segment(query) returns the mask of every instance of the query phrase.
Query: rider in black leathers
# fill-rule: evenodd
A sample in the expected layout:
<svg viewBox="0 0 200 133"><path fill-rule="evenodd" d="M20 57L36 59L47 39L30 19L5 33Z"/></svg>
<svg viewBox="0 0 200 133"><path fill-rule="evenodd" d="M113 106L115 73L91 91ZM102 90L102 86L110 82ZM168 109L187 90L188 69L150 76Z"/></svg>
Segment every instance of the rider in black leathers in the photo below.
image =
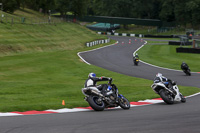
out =
<svg viewBox="0 0 200 133"><path fill-rule="evenodd" d="M182 62L181 67L182 70L185 71L189 69L189 66L184 62Z"/></svg>
<svg viewBox="0 0 200 133"><path fill-rule="evenodd" d="M135 56L133 52L133 60L138 59L139 59L139 57L137 53L136 52Z"/></svg>

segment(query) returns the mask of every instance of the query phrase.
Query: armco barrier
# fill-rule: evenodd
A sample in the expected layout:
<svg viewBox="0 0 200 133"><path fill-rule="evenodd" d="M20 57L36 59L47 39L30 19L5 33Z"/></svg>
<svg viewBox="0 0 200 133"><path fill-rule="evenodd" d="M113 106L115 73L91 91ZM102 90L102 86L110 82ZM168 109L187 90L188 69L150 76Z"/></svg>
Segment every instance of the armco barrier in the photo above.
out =
<svg viewBox="0 0 200 133"><path fill-rule="evenodd" d="M196 53L200 54L200 49L190 48L186 48L178 47L180 48L176 48L176 52L179 53Z"/></svg>
<svg viewBox="0 0 200 133"><path fill-rule="evenodd" d="M192 42L186 42L181 44L181 42L173 41L169 41L169 43L167 44L172 45L192 45Z"/></svg>
<svg viewBox="0 0 200 133"><path fill-rule="evenodd" d="M99 44L108 43L110 42L110 38L108 39L102 40L98 40L90 42L88 42L85 44L87 47L91 47Z"/></svg>
<svg viewBox="0 0 200 133"><path fill-rule="evenodd" d="M179 36L171 35L144 35L144 37L155 38L179 38Z"/></svg>

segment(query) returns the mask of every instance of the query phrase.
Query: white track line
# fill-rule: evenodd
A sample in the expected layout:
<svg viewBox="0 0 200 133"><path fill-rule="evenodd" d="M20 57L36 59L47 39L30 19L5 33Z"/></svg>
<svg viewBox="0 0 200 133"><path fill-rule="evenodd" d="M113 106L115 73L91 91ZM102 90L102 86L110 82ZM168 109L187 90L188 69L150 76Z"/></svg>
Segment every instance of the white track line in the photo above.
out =
<svg viewBox="0 0 200 133"><path fill-rule="evenodd" d="M82 61L89 65L91 65L91 64L81 57L80 54L83 53L94 51L100 49L107 47L109 47L113 45L118 44L118 40L116 43L109 45L98 48L86 51L80 52L77 53L77 54Z"/></svg>

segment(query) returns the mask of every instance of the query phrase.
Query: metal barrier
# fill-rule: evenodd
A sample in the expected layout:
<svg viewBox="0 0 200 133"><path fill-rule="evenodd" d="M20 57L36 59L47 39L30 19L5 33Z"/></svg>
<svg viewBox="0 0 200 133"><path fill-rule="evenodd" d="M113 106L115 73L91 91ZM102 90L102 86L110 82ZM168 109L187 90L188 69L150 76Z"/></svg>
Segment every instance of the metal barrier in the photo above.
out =
<svg viewBox="0 0 200 133"><path fill-rule="evenodd" d="M88 47L90 47L100 44L109 43L110 41L110 37L109 39L101 40L96 40L91 42L87 42L85 45Z"/></svg>

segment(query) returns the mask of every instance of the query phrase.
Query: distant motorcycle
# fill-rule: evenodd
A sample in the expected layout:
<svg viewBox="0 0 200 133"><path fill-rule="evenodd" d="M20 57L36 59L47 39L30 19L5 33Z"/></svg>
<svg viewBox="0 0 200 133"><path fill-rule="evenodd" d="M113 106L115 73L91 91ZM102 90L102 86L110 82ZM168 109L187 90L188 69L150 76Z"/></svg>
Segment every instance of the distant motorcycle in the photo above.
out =
<svg viewBox="0 0 200 133"><path fill-rule="evenodd" d="M173 104L175 100L176 101L180 101L184 103L185 101L186 103L186 99L179 91L179 89L175 82L172 84L173 86L171 89L167 88L164 83L160 82L152 84L151 88L155 91L155 93L159 94L165 103L169 104Z"/></svg>
<svg viewBox="0 0 200 133"><path fill-rule="evenodd" d="M111 107L115 107L119 106L124 109L129 109L130 107L130 102L122 95L118 93L118 90L115 84L111 84L112 81L111 80L108 84L104 84L107 86L106 93L102 93L97 87L90 87L82 88L82 93L86 96L85 99L89 104L95 111L103 111L105 107L106 108Z"/></svg>
<svg viewBox="0 0 200 133"><path fill-rule="evenodd" d="M186 75L191 76L191 73L188 65L184 62L181 64L181 68Z"/></svg>
<svg viewBox="0 0 200 133"><path fill-rule="evenodd" d="M140 59L135 58L134 60L133 58L134 65L138 66L139 60Z"/></svg>

